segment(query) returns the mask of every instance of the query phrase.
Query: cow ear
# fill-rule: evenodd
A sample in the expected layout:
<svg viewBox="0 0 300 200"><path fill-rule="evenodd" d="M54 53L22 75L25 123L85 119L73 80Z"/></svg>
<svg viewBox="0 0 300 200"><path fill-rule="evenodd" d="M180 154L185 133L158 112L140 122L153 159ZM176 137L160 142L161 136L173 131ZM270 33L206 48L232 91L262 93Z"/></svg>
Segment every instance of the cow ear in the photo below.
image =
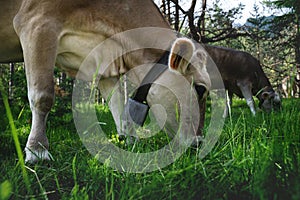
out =
<svg viewBox="0 0 300 200"><path fill-rule="evenodd" d="M181 74L185 74L187 68L189 64L195 50L194 43L193 45L192 41L184 38L180 38L176 39L171 49L169 60L169 68L173 71L177 72Z"/></svg>
<svg viewBox="0 0 300 200"><path fill-rule="evenodd" d="M266 100L270 98L271 98L271 92L263 92L262 95L262 99Z"/></svg>

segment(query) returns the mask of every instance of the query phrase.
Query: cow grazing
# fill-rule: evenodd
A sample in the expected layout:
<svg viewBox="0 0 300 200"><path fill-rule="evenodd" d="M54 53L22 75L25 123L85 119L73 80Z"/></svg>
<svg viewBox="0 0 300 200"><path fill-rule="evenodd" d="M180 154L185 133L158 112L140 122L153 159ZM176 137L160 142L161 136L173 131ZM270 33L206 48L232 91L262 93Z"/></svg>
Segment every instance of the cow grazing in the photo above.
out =
<svg viewBox="0 0 300 200"><path fill-rule="evenodd" d="M248 53L228 48L206 45L205 44L205 49L211 58L217 66L224 82L225 89L228 91L229 101L229 105L227 105L224 114L225 118L228 114L229 109L228 107L232 102L232 97L234 93L241 98L245 98L250 109L254 116L256 113L255 108L255 104L252 96L255 95L259 100L259 107L263 109L268 112L274 108L276 109L280 107L281 103L279 95L274 91L268 79L263 71L261 66L258 60ZM208 72L211 73L211 69L208 65ZM214 88L219 86L211 86Z"/></svg>
<svg viewBox="0 0 300 200"><path fill-rule="evenodd" d="M46 133L46 120L54 100L54 85L53 76L54 66L60 67L70 76L75 76L81 64L87 56L97 45L116 34L129 30L145 27L155 27L170 30L167 34L154 31L145 35L128 36L128 38L116 38L112 40L110 54L106 52L103 62L108 57L130 45L138 45L150 37L159 43L163 43L167 46L173 47L170 53L169 66L173 71L177 71L193 84L197 89L203 107L210 84L210 80L205 65L205 55L204 50L196 48L190 40L177 38L176 33L172 32L169 26L152 0L137 1L133 0L107 0L74 0L70 1L66 0L9 0L11 1L1 0L0 13L0 38L1 42L0 49L0 63L25 61L29 101L32 114L32 122L30 134L25 149L27 162L34 162L39 159L49 159L48 151L49 145ZM102 93L106 99L112 90L120 75L125 73L137 66L158 61L164 52L158 49L150 48L144 48L127 53L110 63L108 70L101 72ZM148 104L157 104L164 102L175 103L176 99L172 98L158 85L154 85L150 89L147 99ZM156 80L161 82L176 85L177 79L167 70ZM95 63L91 63L91 68L81 71L83 77L90 80L92 76L85 76L85 70L87 74L95 72L96 66L92 67ZM136 81L140 83L145 73L136 73ZM168 118L170 125L177 120ZM190 65L188 61L199 64ZM199 125L203 127L203 118ZM176 111L166 110L171 113ZM103 52L110 49L105 48ZM178 84L178 88L183 87Z"/></svg>

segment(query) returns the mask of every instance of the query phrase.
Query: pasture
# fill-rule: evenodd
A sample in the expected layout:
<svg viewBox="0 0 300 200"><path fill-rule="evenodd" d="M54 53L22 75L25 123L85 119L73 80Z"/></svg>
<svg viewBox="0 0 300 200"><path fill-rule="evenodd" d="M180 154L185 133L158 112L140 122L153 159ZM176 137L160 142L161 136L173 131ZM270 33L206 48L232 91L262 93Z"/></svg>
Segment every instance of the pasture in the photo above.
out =
<svg viewBox="0 0 300 200"><path fill-rule="evenodd" d="M47 134L51 145L50 150L54 161L38 163L34 165L26 165L27 181L22 174L22 169L18 159L11 131L2 101L0 108L1 113L0 124L0 199L300 199L300 99L283 99L283 111L269 114L262 112L258 112L256 117L253 117L245 102L234 98L231 116L226 119L221 136L213 149L204 159L200 160L197 155L198 151L194 148L189 148L177 161L166 167L157 171L149 173L128 173L116 171L109 167L109 163L103 164L91 156L81 142L74 125L70 106L64 106L63 113L60 105L56 104L50 113L47 125ZM159 134L148 141L141 141L135 144L127 145L117 137L112 117L107 106L100 104L97 108L98 114L104 122L103 128L108 132L112 142L128 151L147 152L164 144L167 140L163 134ZM28 106L22 107L12 107L13 115L22 150L24 149L30 129L31 115ZM206 126L209 121L209 110L208 106Z"/></svg>

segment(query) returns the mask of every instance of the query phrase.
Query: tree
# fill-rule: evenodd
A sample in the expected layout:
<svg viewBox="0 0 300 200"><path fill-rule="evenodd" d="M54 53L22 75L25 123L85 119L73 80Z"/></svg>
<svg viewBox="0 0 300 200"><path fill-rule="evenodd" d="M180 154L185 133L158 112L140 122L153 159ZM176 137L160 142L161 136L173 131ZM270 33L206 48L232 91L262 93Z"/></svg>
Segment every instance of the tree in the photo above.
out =
<svg viewBox="0 0 300 200"><path fill-rule="evenodd" d="M277 51L278 55L282 54L286 57L282 58L285 60L285 66L282 71L281 76L284 82L283 84L287 84L289 90L288 94L296 95L296 93L291 90L300 90L299 84L300 70L300 4L299 0L269 0L264 3L269 7L282 10L286 13L280 16L275 16L270 25L271 30L274 35L274 43L282 46L281 50ZM296 85L296 89L292 87Z"/></svg>
<svg viewBox="0 0 300 200"><path fill-rule="evenodd" d="M289 28L292 26L292 29L294 29L294 34L290 39L290 41L294 49L295 55L295 65L297 69L297 72L300 76L300 4L299 0L269 0L264 3L270 7L281 9L288 9L287 13L281 16L277 17L274 18L273 25L274 30L277 30L277 32L281 30Z"/></svg>
<svg viewBox="0 0 300 200"><path fill-rule="evenodd" d="M207 10L207 0L202 0L201 8L200 12L196 6L199 1L195 0L191 0L189 3L189 8L185 10L180 4L183 1L173 0L162 0L162 6L161 4L162 11L167 18L169 22L177 31L182 32L189 35L193 39L199 42L205 43L216 42L224 40L231 38L231 39L236 38L247 35L247 33L241 31L232 25L234 20L243 8L240 4L237 8L230 9L229 11L225 11L218 6L219 0L216 0L212 9ZM185 19L188 19L187 26L181 29L180 22L181 18L181 25L185 24ZM184 16L180 17L180 12ZM185 5L188 1L184 1Z"/></svg>
<svg viewBox="0 0 300 200"><path fill-rule="evenodd" d="M12 63L8 64L0 64L0 80L2 83L7 96L9 99L9 103L14 106L12 107L13 111L22 108L28 104L27 91L26 87L27 83L26 84L25 69L23 63ZM2 101L1 96L0 94L0 102Z"/></svg>
<svg viewBox="0 0 300 200"><path fill-rule="evenodd" d="M219 2L218 0L214 2L213 6L214 7L209 10L209 13L207 17L208 24L207 25L207 35L203 41L204 43L209 42L217 42L225 40L229 40L236 39L242 36L248 36L248 33L243 31L240 27L236 26L233 24L235 20L241 12L241 10L245 7L241 4L235 8L229 9L231 10L225 11L219 6Z"/></svg>

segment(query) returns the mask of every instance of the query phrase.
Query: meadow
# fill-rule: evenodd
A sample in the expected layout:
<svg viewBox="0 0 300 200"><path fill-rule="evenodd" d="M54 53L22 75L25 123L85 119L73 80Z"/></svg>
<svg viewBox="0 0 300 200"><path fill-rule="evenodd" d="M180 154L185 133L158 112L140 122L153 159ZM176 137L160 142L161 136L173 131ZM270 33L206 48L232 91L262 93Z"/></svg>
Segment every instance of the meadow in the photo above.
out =
<svg viewBox="0 0 300 200"><path fill-rule="evenodd" d="M204 159L199 159L197 149L189 148L180 158L170 165L157 171L146 173L136 173L120 172L111 168L108 163L101 163L90 154L80 140L73 122L71 108L67 106L63 112L55 106L49 116L47 133L50 144L50 151L54 160L50 162L41 162L34 165L25 165L25 171L27 178L23 174L8 121L5 115L1 114L0 123L0 199L300 199L300 99L283 99L283 111L270 113L258 112L256 117L252 116L245 102L234 98L232 115L226 119L221 136L212 151ZM103 127L109 134L112 142L129 151L146 151L155 146L161 146L165 139L163 136L158 136L150 141L141 141L136 144L127 145L117 137L112 117L107 106L100 104L97 108L99 119L104 119ZM22 149L24 149L30 128L31 115L28 106L16 108L12 107L14 121ZM5 114L5 110L1 101L0 111Z"/></svg>

